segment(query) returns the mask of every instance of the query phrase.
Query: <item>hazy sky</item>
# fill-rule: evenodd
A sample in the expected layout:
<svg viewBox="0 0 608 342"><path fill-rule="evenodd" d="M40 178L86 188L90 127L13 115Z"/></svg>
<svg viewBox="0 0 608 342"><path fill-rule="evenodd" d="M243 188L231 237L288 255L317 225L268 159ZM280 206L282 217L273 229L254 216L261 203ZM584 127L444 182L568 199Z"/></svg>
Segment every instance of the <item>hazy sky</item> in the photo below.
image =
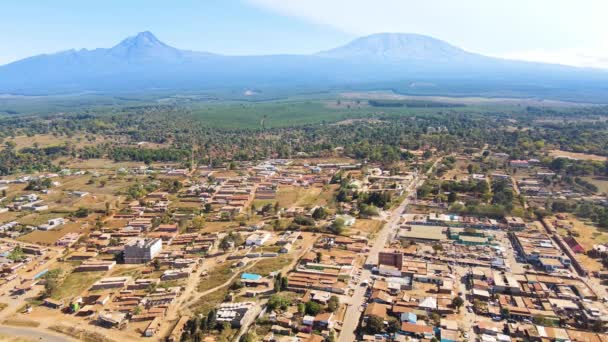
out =
<svg viewBox="0 0 608 342"><path fill-rule="evenodd" d="M53 52L74 48L111 47L126 37L145 30L152 31L159 39L177 48L231 54L310 53L340 45L358 36L381 32L409 32L430 35L471 51L496 56L553 62L567 64L608 68L608 21L604 18L608 12L608 1L603 0L318 0L88 0L11 0L0 3L0 64L37 54Z"/></svg>

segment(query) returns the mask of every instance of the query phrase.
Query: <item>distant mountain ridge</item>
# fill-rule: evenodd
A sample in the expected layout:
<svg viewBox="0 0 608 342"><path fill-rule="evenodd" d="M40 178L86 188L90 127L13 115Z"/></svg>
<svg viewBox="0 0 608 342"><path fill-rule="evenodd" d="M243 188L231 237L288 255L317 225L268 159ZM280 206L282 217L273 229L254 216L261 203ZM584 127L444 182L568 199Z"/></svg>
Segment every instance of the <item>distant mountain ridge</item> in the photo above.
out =
<svg viewBox="0 0 608 342"><path fill-rule="evenodd" d="M110 48L72 50L30 57L0 67L0 93L26 94L31 93L40 94L73 91L145 91L151 89L160 89L172 91L224 88L287 89L299 87L327 89L344 87L369 89L390 87L407 91L419 91L404 85L419 82L433 83L438 86L426 91L434 94L453 93L467 95L489 92L522 96L539 96L592 87L592 93L608 97L608 72L548 64L499 59L469 52L433 37L415 34L385 33L358 38L343 46L309 55L228 56L206 52L182 50L165 44L150 32L145 31L124 40Z"/></svg>

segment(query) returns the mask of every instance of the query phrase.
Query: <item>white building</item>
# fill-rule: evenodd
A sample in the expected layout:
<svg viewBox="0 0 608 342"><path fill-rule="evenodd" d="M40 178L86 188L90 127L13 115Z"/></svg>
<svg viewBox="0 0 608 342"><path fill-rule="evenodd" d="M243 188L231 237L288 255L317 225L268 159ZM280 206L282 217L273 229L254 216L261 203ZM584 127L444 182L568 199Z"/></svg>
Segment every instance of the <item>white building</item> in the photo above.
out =
<svg viewBox="0 0 608 342"><path fill-rule="evenodd" d="M65 219L61 218L57 218L55 219L51 219L45 224L39 225L38 228L40 230L46 231L54 229L64 224L65 224Z"/></svg>
<svg viewBox="0 0 608 342"><path fill-rule="evenodd" d="M130 241L125 245L124 254L124 260L126 264L137 264L150 262L157 255L162 251L162 240L159 238L155 239L141 238L137 238Z"/></svg>
<svg viewBox="0 0 608 342"><path fill-rule="evenodd" d="M260 233L255 233L250 235L246 240L246 245L249 246L261 246L271 237L270 233L266 232L258 232Z"/></svg>

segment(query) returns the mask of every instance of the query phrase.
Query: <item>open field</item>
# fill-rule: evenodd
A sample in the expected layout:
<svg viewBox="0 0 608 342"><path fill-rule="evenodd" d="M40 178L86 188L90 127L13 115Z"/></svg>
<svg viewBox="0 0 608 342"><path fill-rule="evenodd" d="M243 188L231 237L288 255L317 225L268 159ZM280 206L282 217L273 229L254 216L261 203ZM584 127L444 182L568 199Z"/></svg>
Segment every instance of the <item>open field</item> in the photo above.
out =
<svg viewBox="0 0 608 342"><path fill-rule="evenodd" d="M113 170L121 168L134 168L146 165L142 162L116 162L105 159L88 159L84 160L76 159L67 159L66 162L67 162L66 166L70 168L77 169L82 169L86 170L91 169L108 169ZM173 165L172 163L152 163L151 166L158 166Z"/></svg>
<svg viewBox="0 0 608 342"><path fill-rule="evenodd" d="M215 105L197 106L192 115L196 118L208 122L210 126L225 128L258 128L283 127L292 125L317 124L328 122L335 122L355 118L362 118L369 115L370 109L363 107L354 107L330 106L319 101L277 101L268 103L234 103Z"/></svg>
<svg viewBox="0 0 608 342"><path fill-rule="evenodd" d="M572 226L572 229L570 229L570 233L572 233L577 241L587 250L591 249L595 244L603 244L608 243L608 232L602 231L597 227L593 225L584 222L578 219L572 215L569 215L568 219L564 221ZM568 236L568 230L562 228L558 228L558 232L563 236Z"/></svg>
<svg viewBox="0 0 608 342"><path fill-rule="evenodd" d="M263 276L267 276L271 273L275 271L279 271L286 266L290 264L293 260L293 258L288 256L279 256L277 257L264 259L258 262L252 267L248 269L247 273L251 273L258 274Z"/></svg>
<svg viewBox="0 0 608 342"><path fill-rule="evenodd" d="M462 158L458 158L454 164L452 169L448 170L441 178L443 180L452 180L461 181L469 176L468 172L467 167L469 163L468 161Z"/></svg>
<svg viewBox="0 0 608 342"><path fill-rule="evenodd" d="M108 141L102 135L84 135L84 134L72 136L57 136L50 134L38 134L33 136L27 136L21 135L7 140L15 143L17 149L32 147L36 144L41 148L52 146L59 146L68 143L76 147L81 148L87 146L91 146Z"/></svg>
<svg viewBox="0 0 608 342"><path fill-rule="evenodd" d="M579 160L602 161L606 161L608 157L591 154L571 152L564 151L558 150L551 150L550 149L549 154L554 157L565 157Z"/></svg>
<svg viewBox="0 0 608 342"><path fill-rule="evenodd" d="M96 342L114 342L116 341L103 335L97 332L92 331L88 331L84 329L79 329L63 325L52 325L49 329L72 337L76 339L81 341Z"/></svg>
<svg viewBox="0 0 608 342"><path fill-rule="evenodd" d="M223 284L234 275L234 273L231 267L231 263L225 263L218 265L209 271L207 276L202 278L199 283L197 289L200 293Z"/></svg>
<svg viewBox="0 0 608 342"><path fill-rule="evenodd" d="M347 92L341 93L341 97L348 99L370 99L393 100L407 100L430 101L435 101L458 104L473 105L515 105L528 106L537 105L561 107L579 107L587 104L582 103L554 100L530 98L489 97L477 97L473 96L467 97L436 96L414 95L406 95L400 94L390 91L362 91L358 92ZM435 84L428 84L425 86L435 87Z"/></svg>
<svg viewBox="0 0 608 342"><path fill-rule="evenodd" d="M142 269L140 265L117 264L110 272L109 277L118 277L129 276L135 278L139 278L142 274Z"/></svg>
<svg viewBox="0 0 608 342"><path fill-rule="evenodd" d="M197 301L193 306L193 310L198 313L205 315L212 309L216 307L218 304L223 302L225 298L229 291L227 287L225 287L204 296Z"/></svg>
<svg viewBox="0 0 608 342"><path fill-rule="evenodd" d="M277 193L277 199L281 207L289 208L293 206L304 207L312 207L316 205L326 206L332 202L333 195L337 188L337 185L329 185L327 189L316 187L307 188L290 186L282 186Z"/></svg>
<svg viewBox="0 0 608 342"><path fill-rule="evenodd" d="M580 177L583 179L591 183L596 186L598 187L599 193L608 193L608 177L593 177L590 176L586 177Z"/></svg>
<svg viewBox="0 0 608 342"><path fill-rule="evenodd" d="M234 222L215 221L213 222L205 222L204 225L203 229L201 231L206 233L217 232L223 231L229 228L237 228L238 224Z"/></svg>
<svg viewBox="0 0 608 342"><path fill-rule="evenodd" d="M58 286L56 291L52 294L51 298L58 300L63 300L80 295L91 286L95 282L103 277L104 272L78 272L76 273L71 273L65 277L62 283Z"/></svg>
<svg viewBox="0 0 608 342"><path fill-rule="evenodd" d="M69 222L55 230L45 231L35 230L28 234L22 236L18 238L18 240L26 242L39 244L44 245L53 245L58 239L71 232L80 232L85 233L89 229L82 229L82 224L74 222Z"/></svg>
<svg viewBox="0 0 608 342"><path fill-rule="evenodd" d="M1 213L0 214L0 222L7 222L16 220L18 218L23 215L22 213L13 211L7 211L9 212Z"/></svg>
<svg viewBox="0 0 608 342"><path fill-rule="evenodd" d="M378 232L382 227L385 222L384 221L368 219L356 219L355 224L348 229L348 235L372 235Z"/></svg>
<svg viewBox="0 0 608 342"><path fill-rule="evenodd" d="M34 212L34 213L29 214L22 217L17 220L20 223L24 225L38 226L39 225L47 222L48 220L58 218L64 217L67 215L60 213L54 213L50 212L42 213L38 213Z"/></svg>

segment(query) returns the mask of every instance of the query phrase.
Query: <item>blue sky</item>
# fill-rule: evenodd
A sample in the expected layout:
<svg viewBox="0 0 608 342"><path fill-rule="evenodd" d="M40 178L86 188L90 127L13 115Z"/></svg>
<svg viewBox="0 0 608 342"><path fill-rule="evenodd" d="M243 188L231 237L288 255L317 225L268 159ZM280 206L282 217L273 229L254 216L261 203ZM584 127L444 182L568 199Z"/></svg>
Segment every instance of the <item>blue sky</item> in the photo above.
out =
<svg viewBox="0 0 608 342"><path fill-rule="evenodd" d="M173 1L157 0L18 0L1 2L0 10L0 64L37 54L53 52L74 48L111 47L126 37L147 29L167 44L184 49L232 54L310 53L340 45L358 36L381 32L410 32L431 35L471 51L502 57L544 61L575 65L608 67L608 26L603 17L608 11L608 1L602 0L457 0L177 0Z"/></svg>
<svg viewBox="0 0 608 342"><path fill-rule="evenodd" d="M308 53L332 47L352 39L354 35L324 25L312 23L304 19L279 14L267 8L246 1L198 0L159 1L153 0L105 0L101 1L65 0L25 0L4 2L0 6L0 53L0 64L33 55L76 48L110 47L127 37L146 30L153 32L161 41L178 48L229 54Z"/></svg>

